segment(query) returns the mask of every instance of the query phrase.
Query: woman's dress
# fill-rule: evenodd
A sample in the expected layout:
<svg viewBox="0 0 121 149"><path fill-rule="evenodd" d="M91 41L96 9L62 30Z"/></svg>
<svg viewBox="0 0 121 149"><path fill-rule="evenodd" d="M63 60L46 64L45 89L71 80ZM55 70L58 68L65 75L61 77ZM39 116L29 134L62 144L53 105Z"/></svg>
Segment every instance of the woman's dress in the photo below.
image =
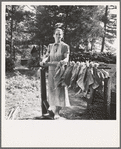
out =
<svg viewBox="0 0 121 149"><path fill-rule="evenodd" d="M49 66L48 79L48 101L50 106L59 106L61 107L70 106L69 98L68 93L67 87L59 87L55 88L54 81L55 70L56 66ZM49 61L52 62L58 62L64 59L64 53L69 53L69 46L63 42L62 42L58 44L53 43L55 44L49 44L48 48L49 54Z"/></svg>

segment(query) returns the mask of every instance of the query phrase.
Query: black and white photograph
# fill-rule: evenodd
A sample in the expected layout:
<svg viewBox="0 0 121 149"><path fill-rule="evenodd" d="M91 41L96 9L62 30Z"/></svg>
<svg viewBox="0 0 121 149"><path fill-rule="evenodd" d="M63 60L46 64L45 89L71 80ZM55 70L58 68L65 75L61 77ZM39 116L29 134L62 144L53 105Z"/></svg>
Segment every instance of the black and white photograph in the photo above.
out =
<svg viewBox="0 0 121 149"><path fill-rule="evenodd" d="M2 134L3 142L2 141L3 147L119 147L119 131L120 97L119 86L120 82L119 75L120 68L119 65L120 55L119 51L120 47L119 39L120 35L119 21L120 3L116 1L98 2L73 2L75 1L67 2L31 2L13 2L7 1L9 2L2 2L2 14L1 18L2 26L2 51L1 49L2 57L2 99L1 103L2 111L2 122L3 130ZM38 137L34 134L38 132ZM21 136L23 132L25 135Z"/></svg>

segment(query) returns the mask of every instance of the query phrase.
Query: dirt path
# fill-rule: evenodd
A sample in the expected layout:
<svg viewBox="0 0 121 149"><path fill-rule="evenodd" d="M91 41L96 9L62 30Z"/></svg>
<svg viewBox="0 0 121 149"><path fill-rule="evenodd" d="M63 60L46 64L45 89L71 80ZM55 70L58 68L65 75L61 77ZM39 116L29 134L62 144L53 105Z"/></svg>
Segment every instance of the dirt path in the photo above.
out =
<svg viewBox="0 0 121 149"><path fill-rule="evenodd" d="M60 115L66 118L66 119L75 120L82 120L97 119L103 119L103 101L100 97L100 100L99 98L94 100L94 102L90 109L87 111L86 112L87 106L87 99L83 98L78 95L79 96L75 96L75 92L73 90L69 90L69 97L71 105L70 107L66 107L61 110Z"/></svg>

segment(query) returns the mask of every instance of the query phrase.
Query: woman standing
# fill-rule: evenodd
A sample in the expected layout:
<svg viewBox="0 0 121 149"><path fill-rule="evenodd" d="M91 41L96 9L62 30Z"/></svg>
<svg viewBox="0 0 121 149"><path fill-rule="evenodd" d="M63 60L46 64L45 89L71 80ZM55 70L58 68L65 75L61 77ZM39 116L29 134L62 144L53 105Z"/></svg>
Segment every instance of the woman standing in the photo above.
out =
<svg viewBox="0 0 121 149"><path fill-rule="evenodd" d="M69 99L68 94L67 87L57 87L55 90L54 80L55 70L57 66L58 63L61 62L63 64L67 63L69 59L69 51L70 53L69 45L68 45L62 41L61 41L63 37L63 33L62 29L58 28L54 31L54 35L53 36L55 40L55 43L49 44L47 54L46 53L47 58L43 59L43 62L40 62L40 66L41 65L49 66L48 79L48 101L50 106L48 110L52 110L54 114L54 119L56 119L60 117L59 114L59 112L62 107L69 106ZM66 104L67 102L68 100L68 105Z"/></svg>

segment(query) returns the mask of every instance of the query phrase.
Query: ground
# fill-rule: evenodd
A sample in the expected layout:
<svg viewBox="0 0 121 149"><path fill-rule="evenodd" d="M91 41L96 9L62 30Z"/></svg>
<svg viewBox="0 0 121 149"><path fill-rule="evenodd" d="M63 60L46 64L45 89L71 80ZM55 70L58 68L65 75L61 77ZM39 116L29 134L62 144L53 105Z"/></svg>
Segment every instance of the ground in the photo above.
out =
<svg viewBox="0 0 121 149"><path fill-rule="evenodd" d="M26 70L22 68L22 69L18 71L17 69L13 72L15 73L6 73L6 80L5 103L5 118L7 119L9 114L13 107L14 108L19 107L20 109L19 114L18 114L16 119L22 120L29 119L33 119L42 115L41 108L41 100L40 87L41 87L40 83L40 79L36 77L35 72L35 71ZM60 112L60 114L65 120L69 119L71 120L78 119L82 120L91 119L89 120L103 119L103 99L99 95L95 98L94 103L90 110L86 113L84 114L85 111L87 106L87 101L83 98L79 96L81 95L75 96L75 91L71 89L69 89L69 97L71 105L71 107L67 107L63 108ZM112 90L116 92L116 76L115 76L112 81ZM114 73L116 68L116 66L112 64L109 67L113 68L109 70L106 70L110 72L110 75ZM47 80L47 75L46 77L46 82Z"/></svg>

